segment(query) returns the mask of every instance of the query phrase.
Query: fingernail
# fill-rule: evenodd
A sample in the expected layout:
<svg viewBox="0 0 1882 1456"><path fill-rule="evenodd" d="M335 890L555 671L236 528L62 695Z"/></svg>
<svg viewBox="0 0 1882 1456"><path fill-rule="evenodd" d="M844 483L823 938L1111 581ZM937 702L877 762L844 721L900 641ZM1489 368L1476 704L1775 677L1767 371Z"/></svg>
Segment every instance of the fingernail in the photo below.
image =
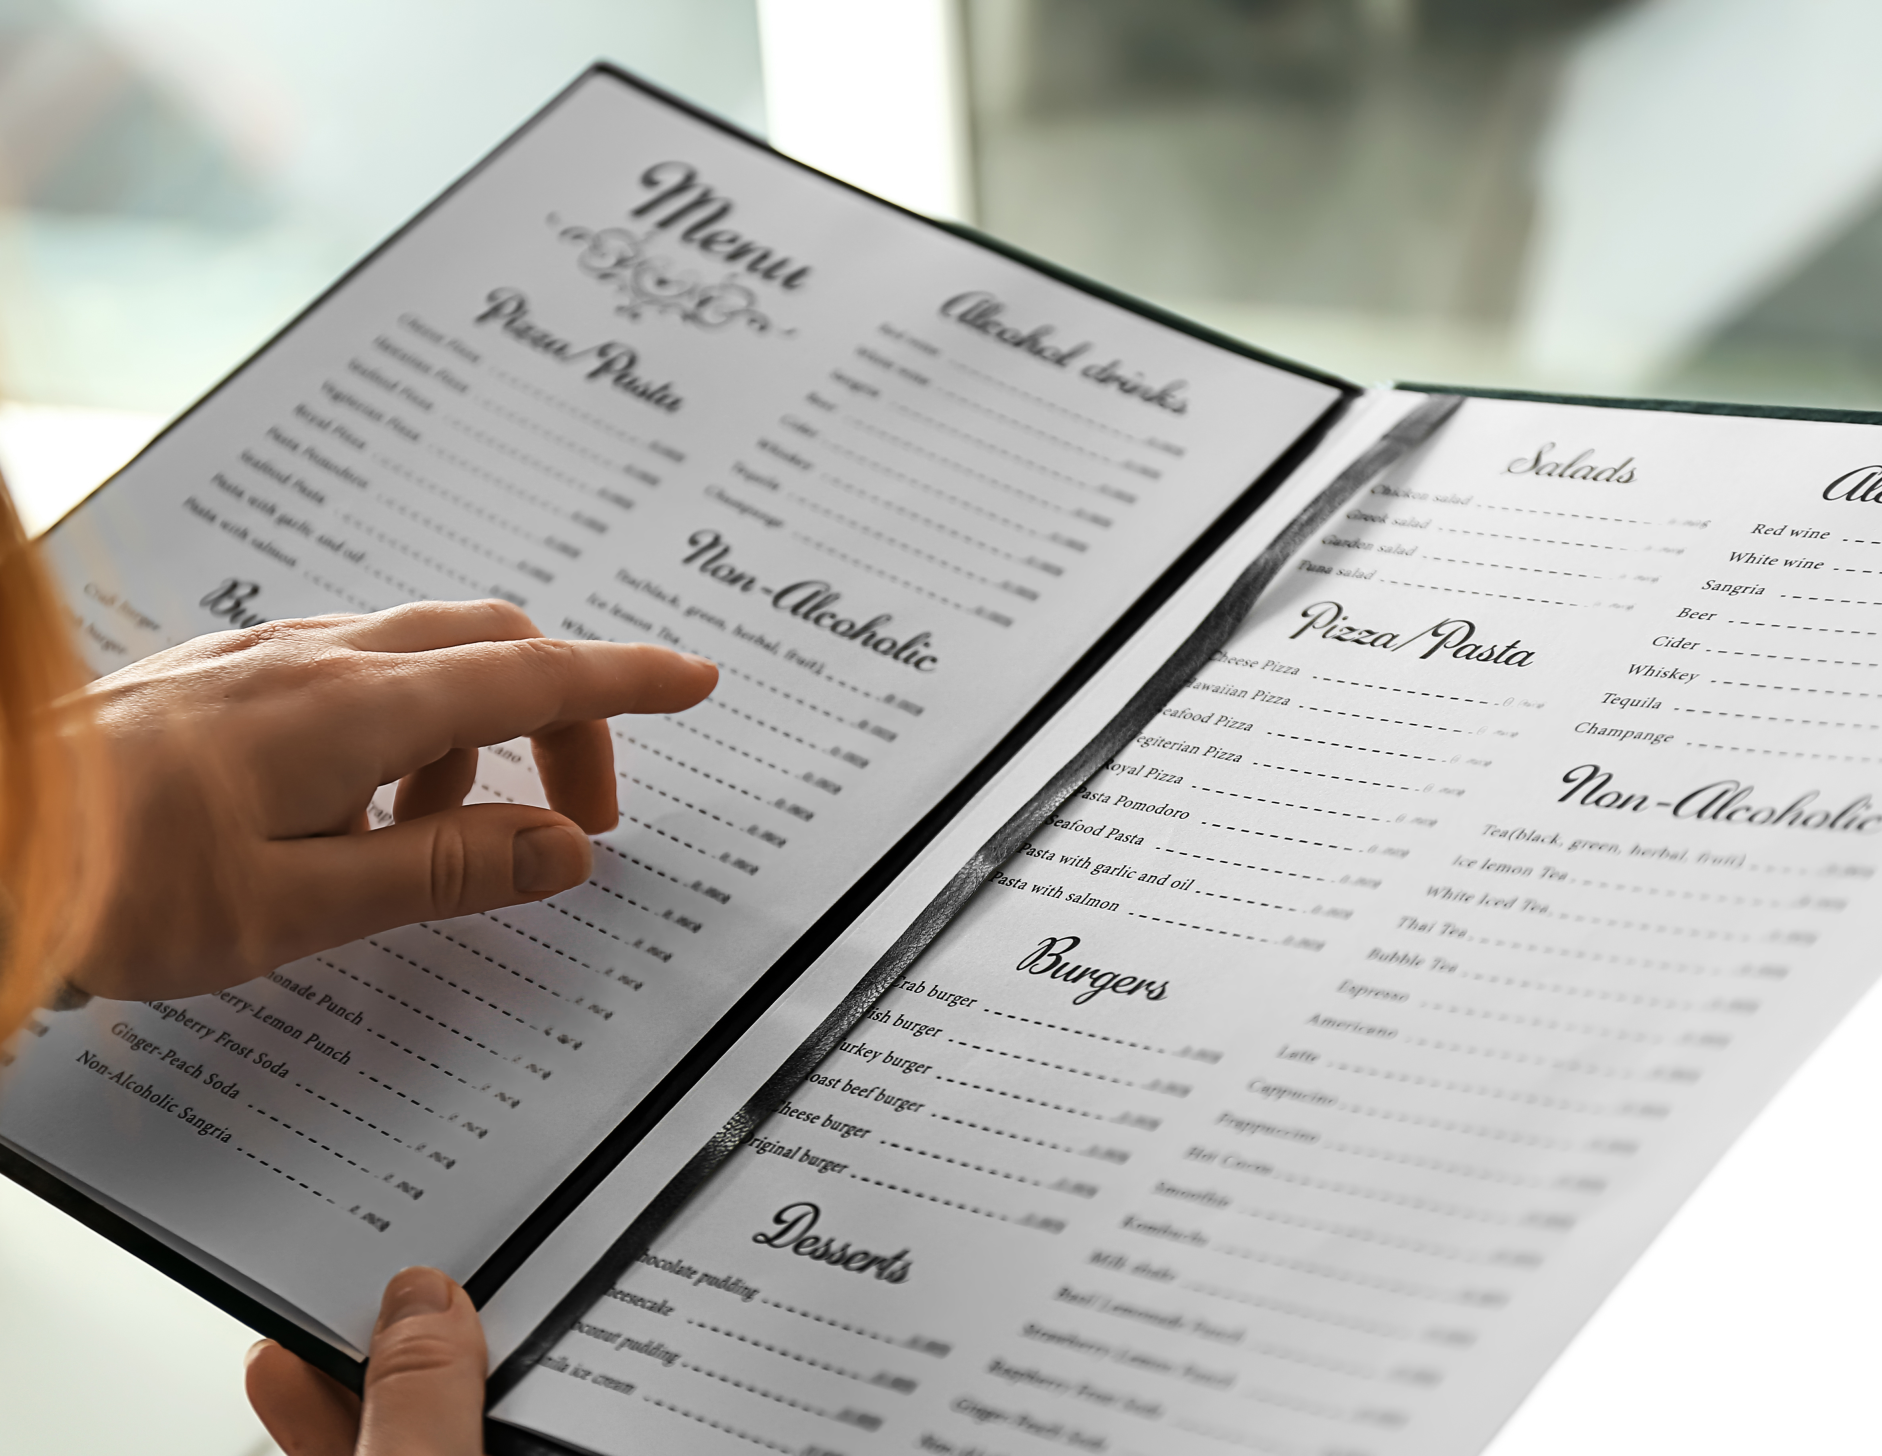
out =
<svg viewBox="0 0 1882 1456"><path fill-rule="evenodd" d="M435 1269L419 1266L400 1271L388 1285L383 1298L380 1319L381 1329L412 1317L446 1312L452 1303L453 1285L445 1275Z"/></svg>
<svg viewBox="0 0 1882 1456"><path fill-rule="evenodd" d="M577 829L548 825L520 832L512 838L513 885L516 892L525 895L545 895L571 888L587 875L589 856L586 840Z"/></svg>
<svg viewBox="0 0 1882 1456"><path fill-rule="evenodd" d="M244 1368L251 1364L266 1350L276 1343L267 1339L263 1339L256 1342L249 1348L244 1357Z"/></svg>
<svg viewBox="0 0 1882 1456"><path fill-rule="evenodd" d="M712 667L717 666L711 660L700 655L689 653L683 653L679 655L696 664L707 667Z"/></svg>

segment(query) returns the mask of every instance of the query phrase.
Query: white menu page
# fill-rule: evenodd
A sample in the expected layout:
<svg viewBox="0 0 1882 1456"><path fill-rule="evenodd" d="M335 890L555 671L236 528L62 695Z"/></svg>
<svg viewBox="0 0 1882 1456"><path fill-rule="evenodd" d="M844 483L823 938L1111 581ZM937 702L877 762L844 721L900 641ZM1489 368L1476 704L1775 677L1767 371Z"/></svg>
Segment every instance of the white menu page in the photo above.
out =
<svg viewBox="0 0 1882 1456"><path fill-rule="evenodd" d="M175 427L55 532L50 543L93 664L103 671L207 630L424 598L507 597L553 635L668 642L719 662L720 690L687 714L616 722L623 825L597 841L595 878L548 903L373 936L216 996L42 1018L0 1096L0 1136L359 1347L390 1272L423 1261L467 1279L825 910L946 795L1208 526L1339 397L1333 386L1242 356L1099 299L781 159L604 72L573 89ZM540 799L525 746L489 750L475 798Z"/></svg>
<svg viewBox="0 0 1882 1456"><path fill-rule="evenodd" d="M834 1054L499 1408L499 1416L599 1452L1047 1453L1465 1456L1481 1447L1736 1134L1873 979L1882 752L1882 534L1868 521L1882 488L1882 432L1876 428L1471 400L1419 460L1365 492L1293 565L1233 643L1013 861Z"/></svg>

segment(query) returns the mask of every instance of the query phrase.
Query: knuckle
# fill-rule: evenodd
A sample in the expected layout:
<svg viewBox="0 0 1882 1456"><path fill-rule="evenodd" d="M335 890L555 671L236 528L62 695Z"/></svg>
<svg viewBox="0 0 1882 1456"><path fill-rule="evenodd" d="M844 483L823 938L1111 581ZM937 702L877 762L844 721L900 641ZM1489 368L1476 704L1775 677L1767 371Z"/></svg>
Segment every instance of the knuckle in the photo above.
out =
<svg viewBox="0 0 1882 1456"><path fill-rule="evenodd" d="M560 717L562 705L579 679L579 662L572 644L557 638L529 637L488 644L480 654L480 670L503 687L517 707L535 715L545 724Z"/></svg>
<svg viewBox="0 0 1882 1456"><path fill-rule="evenodd" d="M331 626L330 622L293 620L265 623L204 638L211 659L222 659L217 672L239 671L246 682L265 685L271 690L328 690L356 683L369 674L367 658L326 633L312 630ZM228 661L247 657L249 661Z"/></svg>
<svg viewBox="0 0 1882 1456"><path fill-rule="evenodd" d="M547 637L533 637L511 644L513 651L534 672L550 684L558 684L572 675L579 666L579 657L575 645L563 639Z"/></svg>
<svg viewBox="0 0 1882 1456"><path fill-rule="evenodd" d="M379 623L406 620L431 614L442 604L428 601L399 603L367 615L366 621Z"/></svg>
<svg viewBox="0 0 1882 1456"><path fill-rule="evenodd" d="M539 630L533 621L523 609L510 602L500 599L490 599L472 604L480 609L508 636L535 638L539 635Z"/></svg>
<svg viewBox="0 0 1882 1456"><path fill-rule="evenodd" d="M429 865L430 877L430 897L434 915L454 916L466 902L470 881L470 853L463 835L455 825L443 824L435 827L432 835Z"/></svg>
<svg viewBox="0 0 1882 1456"><path fill-rule="evenodd" d="M361 662L357 655L342 647L323 645L303 654L296 663L297 670L313 686L348 683L360 676Z"/></svg>
<svg viewBox="0 0 1882 1456"><path fill-rule="evenodd" d="M427 601L403 604L378 614L382 619L416 622L438 628L448 627L496 641L538 636L539 632L533 621L521 608L506 600L491 598L466 601Z"/></svg>
<svg viewBox="0 0 1882 1456"><path fill-rule="evenodd" d="M305 643L291 656L282 655L265 678L256 680L274 704L299 716L316 712L323 722L357 722L366 714L368 722L375 706L373 695L384 691L375 680L380 677L360 655L328 643ZM386 711L382 699L378 711Z"/></svg>
<svg viewBox="0 0 1882 1456"><path fill-rule="evenodd" d="M424 1327L431 1322L424 1319L405 1320L381 1333L372 1346L367 1378L370 1385L427 1376L450 1370L475 1358L476 1353L463 1341L442 1330Z"/></svg>
<svg viewBox="0 0 1882 1456"><path fill-rule="evenodd" d="M260 651L277 644L293 644L306 637L310 631L328 625L312 619L284 619L214 634L209 640L220 654L227 655Z"/></svg>
<svg viewBox="0 0 1882 1456"><path fill-rule="evenodd" d="M303 669L314 687L351 688L371 681L377 683L386 677L371 659L346 647L325 647L303 660Z"/></svg>
<svg viewBox="0 0 1882 1456"><path fill-rule="evenodd" d="M432 600L422 600L397 604L373 614L375 620L395 622L435 619L447 619L462 609L465 604Z"/></svg>

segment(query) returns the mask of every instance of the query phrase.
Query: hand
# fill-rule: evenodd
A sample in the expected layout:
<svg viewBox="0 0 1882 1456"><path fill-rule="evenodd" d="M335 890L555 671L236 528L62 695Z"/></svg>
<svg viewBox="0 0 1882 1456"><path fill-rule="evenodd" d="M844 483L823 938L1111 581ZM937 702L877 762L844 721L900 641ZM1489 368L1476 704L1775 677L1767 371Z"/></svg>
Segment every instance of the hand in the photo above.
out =
<svg viewBox="0 0 1882 1456"><path fill-rule="evenodd" d="M422 1267L404 1270L388 1283L372 1338L363 1400L272 1341L260 1341L247 1354L246 1385L249 1401L271 1437L287 1456L481 1456L483 1392L487 1357L480 1321L465 1291L440 1272Z"/></svg>
<svg viewBox="0 0 1882 1456"><path fill-rule="evenodd" d="M502 602L420 603L370 615L287 621L199 638L106 676L89 689L109 774L116 861L98 931L68 978L79 989L122 1000L193 996L236 984L315 951L418 920L446 918L544 898L583 882L592 867L588 835L613 828L619 815L608 716L627 712L674 713L702 700L718 680L711 663L655 646L545 639L522 612ZM551 809L507 804L463 805L475 777L478 747L529 734ZM398 780L394 826L369 832L366 809L376 788Z"/></svg>

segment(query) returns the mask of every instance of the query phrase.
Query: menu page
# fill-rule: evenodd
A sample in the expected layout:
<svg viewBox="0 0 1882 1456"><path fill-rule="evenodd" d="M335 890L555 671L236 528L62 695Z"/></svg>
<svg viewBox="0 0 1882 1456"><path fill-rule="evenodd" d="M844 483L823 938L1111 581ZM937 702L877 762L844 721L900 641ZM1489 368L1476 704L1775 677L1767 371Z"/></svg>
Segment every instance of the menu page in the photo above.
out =
<svg viewBox="0 0 1882 1456"><path fill-rule="evenodd" d="M609 74L593 73L365 265L55 531L50 543L93 664L104 671L201 632L426 598L505 597L556 636L662 641L713 658L724 674L714 697L686 714L616 722L622 828L598 840L593 880L547 903L369 937L216 996L44 1018L25 1041L0 1103L3 1137L362 1345L387 1275L419 1261L468 1278L791 944L969 771L1214 520L1338 397L1332 386L1244 357L1100 300L777 157ZM540 799L525 745L486 752L475 798Z"/></svg>
<svg viewBox="0 0 1882 1456"><path fill-rule="evenodd" d="M1866 507L1882 496L1882 434L1873 428L1471 400L1419 460L1378 482L1301 555L1233 642L1009 864L906 977L499 1408L499 1416L595 1451L1040 1453L1460 1456L1480 1448L1737 1133L1874 978L1882 678L1871 576L1882 568Z"/></svg>

